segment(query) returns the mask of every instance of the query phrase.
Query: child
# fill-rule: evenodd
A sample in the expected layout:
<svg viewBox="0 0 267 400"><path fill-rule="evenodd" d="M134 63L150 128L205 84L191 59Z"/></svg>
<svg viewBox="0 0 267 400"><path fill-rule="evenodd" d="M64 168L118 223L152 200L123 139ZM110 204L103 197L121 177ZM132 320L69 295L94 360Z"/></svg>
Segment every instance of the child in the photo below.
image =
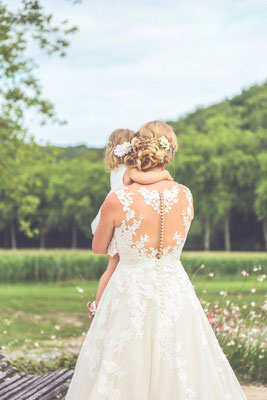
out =
<svg viewBox="0 0 267 400"><path fill-rule="evenodd" d="M151 171L144 172L140 171L136 168L127 168L124 162L125 156L130 153L134 142L135 132L128 129L118 129L111 133L106 150L105 161L107 171L111 171L110 177L111 189L109 194L123 188L128 185L134 182L142 184L150 184L164 179L173 180L168 171L164 170L159 172ZM112 238L108 248L109 262L106 270L101 277L99 283L95 302L89 302L87 305L90 312L93 317L103 292L119 261L119 256L117 252L117 246L114 238ZM93 234L94 234L100 219L101 207L91 226Z"/></svg>

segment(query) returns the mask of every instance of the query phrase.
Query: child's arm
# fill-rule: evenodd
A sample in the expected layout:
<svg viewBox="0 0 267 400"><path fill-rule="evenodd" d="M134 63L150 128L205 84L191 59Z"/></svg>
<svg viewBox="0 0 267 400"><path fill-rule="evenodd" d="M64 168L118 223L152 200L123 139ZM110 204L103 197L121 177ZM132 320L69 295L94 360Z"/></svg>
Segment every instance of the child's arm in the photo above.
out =
<svg viewBox="0 0 267 400"><path fill-rule="evenodd" d="M124 185L128 185L134 182L136 182L142 184L148 184L157 182L163 180L167 179L168 180L173 180L173 179L167 170L159 171L148 171L146 172L140 171L136 168L130 168L132 169L127 169L124 175L123 180Z"/></svg>
<svg viewBox="0 0 267 400"><path fill-rule="evenodd" d="M97 291L96 298L96 306L97 306L103 293L106 286L116 268L119 261L119 256L118 254L114 254L116 255L112 257L109 257L109 260L108 265L106 270L102 275L100 279Z"/></svg>

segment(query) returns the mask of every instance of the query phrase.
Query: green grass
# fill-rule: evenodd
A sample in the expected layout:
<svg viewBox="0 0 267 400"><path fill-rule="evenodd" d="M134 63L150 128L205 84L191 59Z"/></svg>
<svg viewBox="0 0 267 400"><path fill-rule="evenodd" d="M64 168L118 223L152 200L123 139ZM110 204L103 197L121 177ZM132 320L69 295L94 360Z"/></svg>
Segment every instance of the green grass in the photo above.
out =
<svg viewBox="0 0 267 400"><path fill-rule="evenodd" d="M0 341L2 345L9 345L10 349L21 348L27 340L43 342L50 339L53 334L59 338L70 338L78 336L89 328L88 314L86 306L87 301L94 299L97 288L98 281L68 281L53 283L0 285ZM226 298L219 293L227 289L229 299L240 305L254 301L258 306L263 300L267 287L266 282L257 282L256 277L250 277L248 281L240 279L225 278L225 280L213 278L200 279L195 277L192 282L195 288L198 297L210 302L218 301L222 305ZM77 287L84 289L83 293L78 292ZM256 293L251 293L251 288L256 288ZM55 325L59 325L60 329L56 329Z"/></svg>
<svg viewBox="0 0 267 400"><path fill-rule="evenodd" d="M0 285L0 342L4 349L0 350L13 360L13 364L25 372L37 374L64 368L74 368L82 341L90 325L86 303L95 298L98 281L69 281L50 283L22 283ZM259 310L263 303L267 287L265 281L257 281L258 270L256 275L251 275L247 278L232 276L221 278L217 276L212 277L196 276L191 278L198 297L205 302L203 307L213 308L215 302L224 308L229 308L226 303L229 300L240 307L242 318L245 322L245 332L253 326L262 328L262 318L250 322L250 310ZM242 348L226 346L229 339L221 336L220 341L231 363L239 378L250 381L257 380L263 382L267 379L264 374L264 359L259 359L262 341L261 336L255 345L242 343ZM221 291L227 291L227 297L220 294ZM251 301L255 302L255 307L250 305ZM252 288L256 289L255 293L250 292ZM239 319L232 315L233 321ZM243 309L245 303L247 308Z"/></svg>

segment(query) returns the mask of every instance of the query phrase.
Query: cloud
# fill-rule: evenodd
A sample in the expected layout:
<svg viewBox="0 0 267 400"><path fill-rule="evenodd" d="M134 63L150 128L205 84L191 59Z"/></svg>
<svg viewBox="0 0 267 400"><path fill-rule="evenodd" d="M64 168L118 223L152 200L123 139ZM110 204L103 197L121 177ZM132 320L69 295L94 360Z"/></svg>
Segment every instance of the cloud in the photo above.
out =
<svg viewBox="0 0 267 400"><path fill-rule="evenodd" d="M68 119L69 124L63 127L53 126L39 127L35 120L27 120L31 130L38 140L48 140L54 143L64 145L82 143L94 146L104 146L111 131L119 127L128 127L136 130L143 122L154 119L173 119L200 104L209 104L236 93L243 87L253 83L263 81L266 77L267 54L263 51L266 42L267 28L265 22L267 11L263 1L257 0L253 1L247 0L232 2L227 0L209 1L170 1L167 6L163 1L90 1L74 6L70 2L62 0L55 2L48 0L45 3L59 21L69 17L71 24L76 24L80 29L78 33L72 37L72 44L67 57L62 59L44 57L36 48L31 50L41 65L38 73L44 88L44 94L55 103L59 117Z"/></svg>

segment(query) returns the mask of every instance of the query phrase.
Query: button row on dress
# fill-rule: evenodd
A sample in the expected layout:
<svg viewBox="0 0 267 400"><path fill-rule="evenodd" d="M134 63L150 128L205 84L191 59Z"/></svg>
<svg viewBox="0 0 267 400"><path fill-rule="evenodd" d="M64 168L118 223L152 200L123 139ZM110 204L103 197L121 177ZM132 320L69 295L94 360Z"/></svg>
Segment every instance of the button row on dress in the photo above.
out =
<svg viewBox="0 0 267 400"><path fill-rule="evenodd" d="M162 249L163 247L163 241L164 223L164 219L163 200L163 194L161 191L159 194L160 206L160 210L159 214L161 218L160 225L160 238L158 251L157 256L157 261L156 265L157 273L158 289L159 289L160 302L161 312L163 312L164 306L164 302L163 293L160 276L161 272L160 267L160 259L162 255L163 251Z"/></svg>

